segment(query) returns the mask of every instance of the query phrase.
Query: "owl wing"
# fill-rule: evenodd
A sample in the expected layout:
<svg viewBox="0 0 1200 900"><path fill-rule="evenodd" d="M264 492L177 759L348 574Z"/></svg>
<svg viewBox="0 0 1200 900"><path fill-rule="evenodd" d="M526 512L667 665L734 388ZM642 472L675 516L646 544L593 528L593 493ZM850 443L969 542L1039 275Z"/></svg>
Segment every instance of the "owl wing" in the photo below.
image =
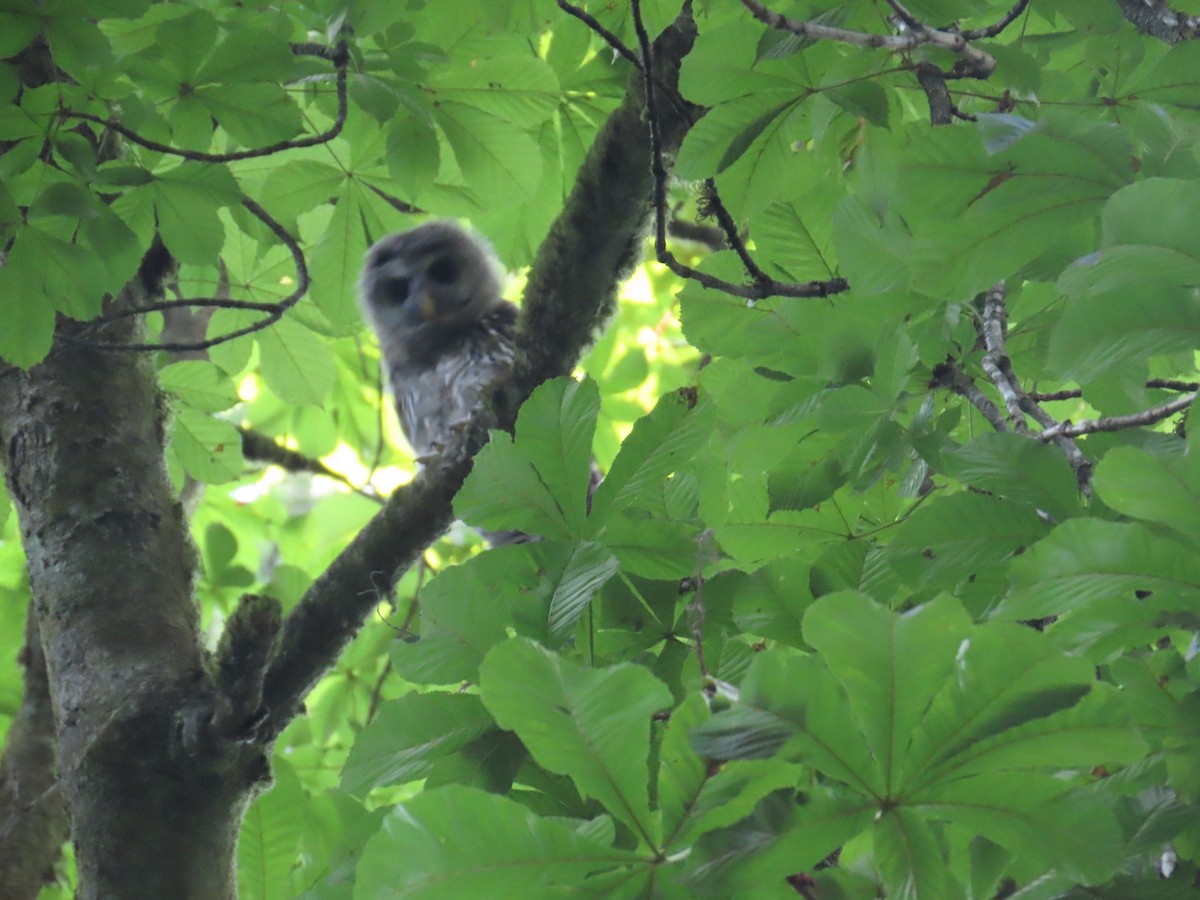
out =
<svg viewBox="0 0 1200 900"><path fill-rule="evenodd" d="M487 315L473 322L457 327L453 333L439 335L435 353L425 353L422 363L406 365L392 371L391 375L399 419L403 430L418 459L436 455L452 444L455 429L470 419L477 409L486 404L488 389L511 369L514 360L516 307L505 303Z"/></svg>

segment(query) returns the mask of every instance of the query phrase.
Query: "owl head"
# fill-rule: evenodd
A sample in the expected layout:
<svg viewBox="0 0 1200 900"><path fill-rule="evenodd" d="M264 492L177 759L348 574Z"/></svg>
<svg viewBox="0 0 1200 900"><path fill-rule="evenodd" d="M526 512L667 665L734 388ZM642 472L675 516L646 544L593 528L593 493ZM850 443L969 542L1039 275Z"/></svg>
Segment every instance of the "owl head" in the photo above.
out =
<svg viewBox="0 0 1200 900"><path fill-rule="evenodd" d="M411 337L415 332L448 329L478 320L502 304L501 289L503 270L492 249L483 238L468 231L451 221L439 220L382 238L368 250L359 284L363 309L382 339Z"/></svg>

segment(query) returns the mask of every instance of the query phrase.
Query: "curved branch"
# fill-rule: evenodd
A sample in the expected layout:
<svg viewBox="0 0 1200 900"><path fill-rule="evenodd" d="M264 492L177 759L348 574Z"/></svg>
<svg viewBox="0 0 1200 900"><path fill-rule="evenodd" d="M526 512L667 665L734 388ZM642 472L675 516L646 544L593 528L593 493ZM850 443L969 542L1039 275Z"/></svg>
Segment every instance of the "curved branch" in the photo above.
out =
<svg viewBox="0 0 1200 900"><path fill-rule="evenodd" d="M994 37L999 34L1021 15L1029 5L1029 0L1019 0L1002 18L992 25L982 28L969 30L962 32L963 36L967 41Z"/></svg>
<svg viewBox="0 0 1200 900"><path fill-rule="evenodd" d="M745 298L750 303L773 296L806 297L825 296L847 290L849 285L842 279L794 284L775 281L762 270L750 254L735 222L722 203L714 179L704 181L701 213L716 216L722 237L706 236L705 242L715 249L731 248L737 253L751 280L751 285L737 284L719 279L681 263L666 246L666 232L676 229L676 223L668 220L666 205L666 177L658 133L660 129L655 93L662 90L674 116L692 123L703 110L680 97L673 83L664 82L653 70L653 53L640 14L640 4L635 4L633 10L635 26L638 33L640 57L590 15L564 0L557 0L560 8L586 24L618 54L631 61L643 76L642 90L646 93L647 123L650 133L651 170L655 176L655 244L656 258L678 276L696 281L705 287ZM642 57L649 57L650 65L644 65Z"/></svg>
<svg viewBox="0 0 1200 900"><path fill-rule="evenodd" d="M738 254L752 280L750 285L734 284L699 271L680 262L668 248L666 242L667 219L666 188L667 172L664 162L664 137L657 104L658 79L655 75L655 48L650 42L641 16L640 0L633 0L632 12L643 61L642 71L652 177L656 258L680 277L696 281L703 286L747 299L751 305L756 301L774 296L805 298L829 296L849 289L849 283L840 278L799 284L778 282L766 275L751 257L737 230L736 224L721 203L713 179L706 181L707 200L709 207L716 215L730 245ZM672 108L678 108L682 103L672 103Z"/></svg>
<svg viewBox="0 0 1200 900"><path fill-rule="evenodd" d="M610 47L617 53L635 66L638 70L642 69L642 60L614 34L603 26L600 22L583 9L563 0L557 0L557 4L563 11L585 23L593 32L601 36Z"/></svg>
<svg viewBox="0 0 1200 900"><path fill-rule="evenodd" d="M1170 44L1180 43L1185 40L1200 38L1200 16L1190 15L1173 10L1165 0L1116 0L1122 11L1123 16L1141 31Z"/></svg>
<svg viewBox="0 0 1200 900"><path fill-rule="evenodd" d="M1150 408L1134 414L1106 417L1073 423L1068 421L1048 427L1037 436L1044 442L1062 438L1068 438L1093 433L1115 431L1154 424L1189 408L1196 399L1197 393L1190 393L1162 405Z"/></svg>
<svg viewBox="0 0 1200 900"><path fill-rule="evenodd" d="M216 337L200 341L147 343L92 342L85 337L60 335L64 340L94 349L112 351L162 351L171 352L200 351L264 329L275 323L306 294L311 282L307 267L307 262L297 240L256 201L244 197L241 202L243 206L270 229L290 251L296 271L296 287L283 299L274 303L265 303L218 298L189 298L155 302L136 307L118 310L90 321L88 331L118 320L147 313L184 307L191 308L201 307L258 311L266 313L263 319L250 325Z"/></svg>
<svg viewBox="0 0 1200 900"><path fill-rule="evenodd" d="M63 115L96 123L120 135L136 145L152 151L196 161L216 163L223 163L268 156L287 150L320 145L336 138L344 128L348 114L347 81L348 50L344 42L331 51L311 52L310 48L318 45L292 44L293 52L320 56L333 60L336 68L336 84L337 110L333 124L326 131L300 139L282 141L268 146L220 154L180 149L142 136L114 119L108 119L88 113L74 110L62 110Z"/></svg>
<svg viewBox="0 0 1200 900"><path fill-rule="evenodd" d="M891 35L857 32L809 21L791 19L770 9L757 0L741 0L743 4L756 19L773 28L790 32L799 36L835 41L859 46L897 51L907 50L927 44L951 51L959 56L955 74L960 77L987 78L995 70L996 60L990 55L972 46L963 34L953 31L930 28L919 24L901 34Z"/></svg>
<svg viewBox="0 0 1200 900"><path fill-rule="evenodd" d="M619 283L640 257L652 180L647 165L649 151L644 102L638 92L639 77L600 130L581 167L565 206L539 250L529 275L519 325L517 361L498 416L500 425L511 425L520 402L542 381L571 370L613 307ZM267 673L262 694L268 715L260 735L271 740L294 717L305 694L337 657L395 581L452 522L452 499L472 467L468 449L482 443L489 413L480 412L459 446L429 464L413 481L398 491L306 592L284 623L278 652ZM656 79L675 85L680 61L691 49L696 27L687 8L655 44ZM666 119L662 132L667 149L677 149L690 123L674 114Z"/></svg>

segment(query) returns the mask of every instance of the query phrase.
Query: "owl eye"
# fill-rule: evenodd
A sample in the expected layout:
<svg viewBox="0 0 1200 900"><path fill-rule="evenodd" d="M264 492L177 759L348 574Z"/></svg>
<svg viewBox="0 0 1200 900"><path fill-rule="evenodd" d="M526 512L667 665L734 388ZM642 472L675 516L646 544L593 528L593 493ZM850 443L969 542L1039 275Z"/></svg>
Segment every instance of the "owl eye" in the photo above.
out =
<svg viewBox="0 0 1200 900"><path fill-rule="evenodd" d="M390 300L397 303L403 303L409 295L411 283L411 279L406 277L387 278L383 283L385 296Z"/></svg>
<svg viewBox="0 0 1200 900"><path fill-rule="evenodd" d="M428 276L431 280L443 284L450 284L458 279L460 272L458 264L453 260L447 257L440 257L432 261L427 271Z"/></svg>

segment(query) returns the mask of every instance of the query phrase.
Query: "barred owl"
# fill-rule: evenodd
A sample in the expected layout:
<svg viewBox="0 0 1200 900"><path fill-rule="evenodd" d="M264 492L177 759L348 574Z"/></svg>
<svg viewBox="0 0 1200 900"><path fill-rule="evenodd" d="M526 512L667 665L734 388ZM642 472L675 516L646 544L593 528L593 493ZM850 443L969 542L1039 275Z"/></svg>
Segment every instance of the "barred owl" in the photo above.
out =
<svg viewBox="0 0 1200 900"><path fill-rule="evenodd" d="M432 458L451 446L454 434L486 400L485 392L513 364L516 308L500 296L503 271L491 247L483 239L448 221L435 221L382 238L368 250L360 280L360 295L365 314L378 336L403 431L418 460Z"/></svg>

